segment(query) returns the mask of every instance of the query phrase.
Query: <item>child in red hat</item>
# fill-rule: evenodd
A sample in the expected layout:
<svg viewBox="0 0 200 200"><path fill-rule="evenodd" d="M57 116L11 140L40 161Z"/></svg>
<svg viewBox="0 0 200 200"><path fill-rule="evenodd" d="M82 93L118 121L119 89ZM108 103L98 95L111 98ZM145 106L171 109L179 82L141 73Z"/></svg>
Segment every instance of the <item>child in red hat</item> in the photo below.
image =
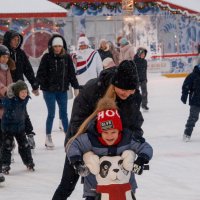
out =
<svg viewBox="0 0 200 200"><path fill-rule="evenodd" d="M96 181L95 176L90 173L88 168L85 165L83 161L83 156L86 152L91 151L95 154L99 156L115 156L120 155L126 150L131 150L135 152L138 156L134 163L133 173L132 173L130 181L133 199L135 199L134 193L137 187L136 181L134 177L134 173L138 174L142 174L144 164L147 164L152 157L153 153L153 149L145 140L141 141L135 140L132 131L123 129L122 122L116 104L112 99L103 97L98 103L96 109L83 123L80 127L76 135L70 139L67 145L67 155L70 162L74 167L79 175L84 176L84 197L88 200L95 200L97 194L94 190L96 187Z"/></svg>

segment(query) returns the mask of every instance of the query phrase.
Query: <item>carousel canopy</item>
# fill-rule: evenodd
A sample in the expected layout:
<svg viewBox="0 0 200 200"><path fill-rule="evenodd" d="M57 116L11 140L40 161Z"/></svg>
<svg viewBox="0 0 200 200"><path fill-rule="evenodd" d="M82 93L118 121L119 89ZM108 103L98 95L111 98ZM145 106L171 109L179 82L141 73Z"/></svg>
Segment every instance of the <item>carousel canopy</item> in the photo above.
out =
<svg viewBox="0 0 200 200"><path fill-rule="evenodd" d="M183 11L185 10L191 13L200 13L200 0L134 0L134 2L160 2L166 4L167 4L171 7L173 7L177 9L179 9ZM123 1L124 0L49 0L56 3L63 2L81 3L82 2L97 3L95 2L101 3L99 2L103 3L108 2L106 3L113 2L117 2L119 3Z"/></svg>
<svg viewBox="0 0 200 200"><path fill-rule="evenodd" d="M24 0L2 0L0 6L0 18L30 18L35 17L33 18L53 17L66 17L67 15L67 11L63 8L57 5L56 4L46 0L28 0L30 1Z"/></svg>

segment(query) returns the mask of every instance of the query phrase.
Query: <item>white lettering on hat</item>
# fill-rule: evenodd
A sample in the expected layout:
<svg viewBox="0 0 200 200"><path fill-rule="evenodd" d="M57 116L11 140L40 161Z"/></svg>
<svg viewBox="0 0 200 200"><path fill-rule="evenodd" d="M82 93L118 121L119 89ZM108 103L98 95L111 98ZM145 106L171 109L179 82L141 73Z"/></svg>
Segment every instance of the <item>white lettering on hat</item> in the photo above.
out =
<svg viewBox="0 0 200 200"><path fill-rule="evenodd" d="M98 120L104 118L104 116L111 117L115 116L116 114L120 119L120 116L117 110L105 110L107 111L102 111L98 113Z"/></svg>

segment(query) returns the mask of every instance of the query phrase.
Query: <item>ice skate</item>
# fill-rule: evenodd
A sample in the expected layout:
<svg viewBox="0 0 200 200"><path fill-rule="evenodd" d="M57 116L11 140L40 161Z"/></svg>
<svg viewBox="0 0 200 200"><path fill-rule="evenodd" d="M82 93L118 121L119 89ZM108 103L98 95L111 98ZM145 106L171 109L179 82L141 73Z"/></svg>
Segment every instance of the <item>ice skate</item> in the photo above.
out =
<svg viewBox="0 0 200 200"><path fill-rule="evenodd" d="M148 108L145 104L144 106L142 106L143 111L148 112L149 110L149 106Z"/></svg>
<svg viewBox="0 0 200 200"><path fill-rule="evenodd" d="M50 135L46 135L46 138L45 145L48 150L50 150L54 149L54 146L51 135L49 134Z"/></svg>
<svg viewBox="0 0 200 200"><path fill-rule="evenodd" d="M185 142L189 142L191 138L191 136L184 134L183 137L183 141Z"/></svg>
<svg viewBox="0 0 200 200"><path fill-rule="evenodd" d="M31 171L35 171L34 166L35 168L35 164L34 163L30 163L26 165L28 170Z"/></svg>
<svg viewBox="0 0 200 200"><path fill-rule="evenodd" d="M7 175L8 175L10 170L10 166L8 165L3 165L2 168L2 172Z"/></svg>
<svg viewBox="0 0 200 200"><path fill-rule="evenodd" d="M0 175L0 183L5 181L5 178L1 172Z"/></svg>

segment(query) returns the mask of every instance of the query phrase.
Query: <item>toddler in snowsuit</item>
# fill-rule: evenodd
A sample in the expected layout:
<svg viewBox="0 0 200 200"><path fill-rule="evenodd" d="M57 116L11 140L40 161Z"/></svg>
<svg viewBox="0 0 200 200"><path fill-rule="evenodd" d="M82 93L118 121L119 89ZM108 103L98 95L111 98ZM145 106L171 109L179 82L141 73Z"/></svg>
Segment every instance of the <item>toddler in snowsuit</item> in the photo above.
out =
<svg viewBox="0 0 200 200"><path fill-rule="evenodd" d="M197 121L198 121L200 110L200 64L196 66L195 65L193 72L186 77L183 84L182 88L182 92L181 101L185 104L186 104L188 95L189 93L189 98L190 112L185 128L183 136L183 140L187 142L190 141L193 129L194 128Z"/></svg>
<svg viewBox="0 0 200 200"><path fill-rule="evenodd" d="M30 98L27 85L22 81L20 80L15 83L11 84L8 88L7 93L7 97L2 98L2 105L4 109L4 113L3 114L1 123L1 127L3 138L2 156L3 168L3 172L7 174L9 173L11 161L11 157L12 145L14 138L15 138L18 144L18 150L23 162L27 167L29 169L33 169L34 165L31 153L31 150L25 134L25 126L26 110L26 106Z"/></svg>
<svg viewBox="0 0 200 200"><path fill-rule="evenodd" d="M153 153L152 147L143 139L143 141L135 139L133 132L127 129L123 129L121 119L117 109L116 103L112 99L104 97L99 101L96 109L83 123L80 127L76 135L70 139L67 145L67 155L69 160L76 170L79 175L85 176L84 181L84 197L88 200L93 200L97 199L98 194L92 189L96 188L97 183L94 175L90 174L88 168L84 165L83 158L83 154L90 151L99 156L115 156L120 155L126 150L131 150L135 152L138 156L134 163L134 167L131 176L130 181L132 192L132 199L136 200L134 194L137 187L136 181L134 176L134 172L140 175L143 170L144 164L147 164L152 157ZM84 132L86 127L88 132L84 133Z"/></svg>

